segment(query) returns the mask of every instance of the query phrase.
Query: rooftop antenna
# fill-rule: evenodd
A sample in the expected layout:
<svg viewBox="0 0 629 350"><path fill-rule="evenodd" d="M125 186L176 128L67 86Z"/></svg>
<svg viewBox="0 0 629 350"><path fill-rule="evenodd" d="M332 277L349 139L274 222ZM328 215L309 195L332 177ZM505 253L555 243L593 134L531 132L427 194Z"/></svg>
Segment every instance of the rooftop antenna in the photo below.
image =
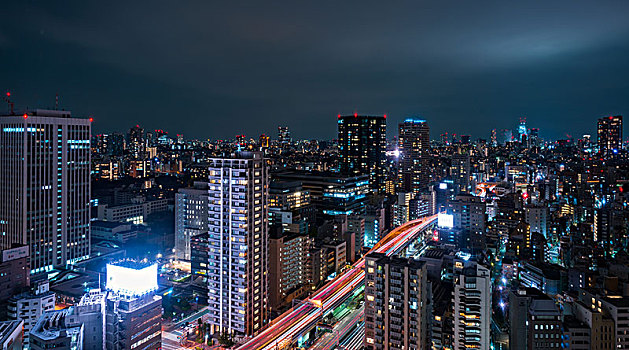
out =
<svg viewBox="0 0 629 350"><path fill-rule="evenodd" d="M60 94L56 93L55 102L55 110L58 110L59 108L59 95Z"/></svg>
<svg viewBox="0 0 629 350"><path fill-rule="evenodd" d="M10 115L13 115L14 113L14 103L11 101L10 96L11 98L11 93L7 91L5 96L4 99L7 103L8 110Z"/></svg>

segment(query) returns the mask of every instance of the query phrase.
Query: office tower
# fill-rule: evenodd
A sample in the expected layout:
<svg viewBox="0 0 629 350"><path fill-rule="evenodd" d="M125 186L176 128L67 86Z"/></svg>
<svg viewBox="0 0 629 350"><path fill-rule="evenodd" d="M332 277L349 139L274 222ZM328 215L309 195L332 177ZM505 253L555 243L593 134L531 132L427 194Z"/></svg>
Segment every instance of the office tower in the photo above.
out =
<svg viewBox="0 0 629 350"><path fill-rule="evenodd" d="M598 142L599 154L604 157L612 157L622 150L622 133L623 129L622 120L622 115L617 116L603 117L598 120Z"/></svg>
<svg viewBox="0 0 629 350"><path fill-rule="evenodd" d="M311 240L306 234L285 233L280 230L282 229L277 226L269 238L269 287L268 291L269 299L269 306L274 309L291 302L294 298L303 294L307 290L308 284L307 264L308 252L311 244Z"/></svg>
<svg viewBox="0 0 629 350"><path fill-rule="evenodd" d="M49 284L48 280L40 280L32 283L30 291L15 295L8 300L8 320L24 321L24 343L26 349L29 345L29 332L43 313L54 310L56 297L54 292L49 291Z"/></svg>
<svg viewBox="0 0 629 350"><path fill-rule="evenodd" d="M528 135L528 130L526 124L526 117L520 117L520 122L518 128L518 134L519 136L518 141L522 142L526 142Z"/></svg>
<svg viewBox="0 0 629 350"><path fill-rule="evenodd" d="M362 116L355 114L354 115L338 116L338 136L340 160L340 169L342 173L350 175L356 175L365 174L369 176L370 187L380 192L384 192L385 187L386 147L386 116Z"/></svg>
<svg viewBox="0 0 629 350"><path fill-rule="evenodd" d="M23 321L7 321L3 322L0 322L0 349L7 350L23 350Z"/></svg>
<svg viewBox="0 0 629 350"><path fill-rule="evenodd" d="M156 350L161 349L161 333L162 298L154 293L158 289L157 280L158 270L157 263L145 262L139 262L127 260L107 265L107 282L106 286L107 292L104 314L104 325L100 325L105 333L104 341L106 350L130 350L137 349ZM100 305L98 290L93 296L96 304Z"/></svg>
<svg viewBox="0 0 629 350"><path fill-rule="evenodd" d="M498 145L497 138L497 134L496 129L492 129L490 135L490 144L492 147L496 147Z"/></svg>
<svg viewBox="0 0 629 350"><path fill-rule="evenodd" d="M398 176L399 186L402 191L409 192L416 194L421 192L425 189L429 182L430 177L429 160L430 145L429 126L425 120L407 119L404 122L399 124L399 163Z"/></svg>
<svg viewBox="0 0 629 350"><path fill-rule="evenodd" d="M492 297L491 286L491 279L489 270L483 266L473 262L464 267L461 273L455 276L454 285L454 322L453 349L477 348L482 349L489 349L492 307L491 304Z"/></svg>
<svg viewBox="0 0 629 350"><path fill-rule="evenodd" d="M366 282L365 291L365 332L364 345L366 349L428 349L428 328L430 311L428 300L430 285L427 280L427 272L425 263L415 260L396 257L389 257L381 253L371 253L365 257Z"/></svg>
<svg viewBox="0 0 629 350"><path fill-rule="evenodd" d="M127 148L128 152L133 159L137 159L142 160L145 158L145 146L144 130L138 125L136 125L130 129L127 136Z"/></svg>
<svg viewBox="0 0 629 350"><path fill-rule="evenodd" d="M204 182L194 182L193 188L183 188L179 190L175 197L175 252L177 259L191 260L190 240L192 237L208 231L208 184Z"/></svg>
<svg viewBox="0 0 629 350"><path fill-rule="evenodd" d="M470 178L471 174L470 169L470 157L468 152L464 151L460 151L452 155L451 162L450 173L452 178L455 189L455 193L463 192L466 193L471 193Z"/></svg>
<svg viewBox="0 0 629 350"><path fill-rule="evenodd" d="M0 213L1 249L10 248L12 244L29 245L31 273L37 274L52 270L56 266L65 266L88 258L90 246L89 228L90 216L90 120L73 118L69 111L51 111L38 109L16 116L0 116L0 166L3 170L0 175Z"/></svg>
<svg viewBox="0 0 629 350"><path fill-rule="evenodd" d="M267 206L269 189L268 171L266 161L260 152L239 152L230 157L209 159L209 192L208 202L209 208L208 243L210 248L208 284L209 322L213 333L224 332L251 335L256 334L266 322L268 303L268 210Z"/></svg>
<svg viewBox="0 0 629 350"><path fill-rule="evenodd" d="M278 129L278 141L281 147L284 148L289 147L292 142L292 140L290 132L288 128L288 126L279 126Z"/></svg>

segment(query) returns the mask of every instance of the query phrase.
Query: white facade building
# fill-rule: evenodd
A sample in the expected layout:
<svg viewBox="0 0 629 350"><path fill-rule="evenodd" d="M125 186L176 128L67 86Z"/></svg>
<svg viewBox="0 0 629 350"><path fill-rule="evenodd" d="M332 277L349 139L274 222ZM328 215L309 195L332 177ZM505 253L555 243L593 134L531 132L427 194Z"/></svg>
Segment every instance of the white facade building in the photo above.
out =
<svg viewBox="0 0 629 350"><path fill-rule="evenodd" d="M268 306L267 294L268 284L268 216L267 199L269 191L269 185L267 165L260 152L240 152L228 158L214 158L210 160L209 171L208 208L208 235L209 254L208 283L209 322L214 333L226 331L231 333L251 335L257 333L266 322Z"/></svg>

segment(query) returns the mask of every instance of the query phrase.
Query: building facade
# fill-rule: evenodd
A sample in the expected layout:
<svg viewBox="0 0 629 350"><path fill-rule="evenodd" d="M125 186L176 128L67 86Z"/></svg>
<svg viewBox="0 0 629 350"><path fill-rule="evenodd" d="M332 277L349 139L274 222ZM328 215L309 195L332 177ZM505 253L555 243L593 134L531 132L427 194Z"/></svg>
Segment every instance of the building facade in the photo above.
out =
<svg viewBox="0 0 629 350"><path fill-rule="evenodd" d="M386 116L363 116L355 114L354 115L338 116L338 136L340 160L340 169L342 173L350 175L369 175L370 187L380 192L384 192L385 181L386 157Z"/></svg>
<svg viewBox="0 0 629 350"><path fill-rule="evenodd" d="M89 257L90 245L90 145L91 123L88 119L72 118L70 111L38 110L26 111L23 115L0 116L0 167L5 170L0 173L0 231L4 233L0 238L0 246L5 249L16 243L29 246L31 272L37 274L52 270L56 266L66 266Z"/></svg>
<svg viewBox="0 0 629 350"><path fill-rule="evenodd" d="M428 298L430 287L427 278L425 263L415 260L390 257L380 253L372 253L365 257L366 282L365 291L365 330L364 347L369 350L378 349L428 349L428 327L430 311L428 307Z"/></svg>
<svg viewBox="0 0 629 350"><path fill-rule="evenodd" d="M399 124L398 144L399 156L398 183L400 190L416 194L422 192L427 186L430 180L429 163L430 142L429 127L425 120L420 120L410 118Z"/></svg>
<svg viewBox="0 0 629 350"><path fill-rule="evenodd" d="M193 188L188 188L180 189L175 197L175 254L178 259L191 260L191 238L208 231L208 187L207 183L199 182L195 182Z"/></svg>
<svg viewBox="0 0 629 350"><path fill-rule="evenodd" d="M208 286L209 322L213 333L226 332L244 335L252 335L258 332L265 323L268 316L268 205L269 182L267 164L261 153L255 152L240 152L228 157L211 159L209 167L208 216L208 240L209 250Z"/></svg>

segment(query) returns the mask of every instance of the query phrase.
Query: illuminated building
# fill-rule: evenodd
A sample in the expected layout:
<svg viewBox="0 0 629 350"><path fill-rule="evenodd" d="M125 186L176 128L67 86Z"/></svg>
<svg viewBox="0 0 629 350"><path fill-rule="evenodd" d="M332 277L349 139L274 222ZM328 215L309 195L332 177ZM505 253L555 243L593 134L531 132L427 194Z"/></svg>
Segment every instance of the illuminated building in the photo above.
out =
<svg viewBox="0 0 629 350"><path fill-rule="evenodd" d="M374 201L376 202L366 204L364 216L365 220L364 244L362 245L366 248L372 248L382 237L385 226L385 208L382 201Z"/></svg>
<svg viewBox="0 0 629 350"><path fill-rule="evenodd" d="M612 157L622 150L622 133L623 129L622 120L622 116L618 115L618 116L603 117L598 120L598 142L599 154L603 157Z"/></svg>
<svg viewBox="0 0 629 350"><path fill-rule="evenodd" d="M29 259L29 251L28 246L21 246L13 248L7 249L0 252L0 303L4 303L11 297L30 285L30 271L28 263ZM6 313L6 308L0 311L1 315Z"/></svg>
<svg viewBox="0 0 629 350"><path fill-rule="evenodd" d="M307 235L295 234L287 234L277 230L270 235L269 244L269 287L268 291L269 301L269 306L274 309L282 305L291 302L294 298L303 294L308 286L307 261L311 240Z"/></svg>
<svg viewBox="0 0 629 350"><path fill-rule="evenodd" d="M90 245L90 135L91 123L89 119L72 118L70 111L44 110L26 111L23 115L0 116L0 166L3 170L0 174L0 230L3 234L0 239L0 247L7 249L14 243L29 245L31 273L36 274L47 272L58 266L64 267L89 257Z"/></svg>
<svg viewBox="0 0 629 350"><path fill-rule="evenodd" d="M130 129L127 135L127 149L129 153L133 159L144 160L146 155L145 153L146 147L144 137L144 130L138 125L136 125Z"/></svg>
<svg viewBox="0 0 629 350"><path fill-rule="evenodd" d="M549 211L548 207L544 205L535 206L532 205L525 207L525 220L530 226L530 232L537 232L541 233L544 237L548 238L548 223Z"/></svg>
<svg viewBox="0 0 629 350"><path fill-rule="evenodd" d="M466 230L470 232L479 234L485 232L485 218L486 204L478 197L470 195L460 195L448 203L448 211L454 216L454 228Z"/></svg>
<svg viewBox="0 0 629 350"><path fill-rule="evenodd" d="M211 158L209 162L209 181L208 202L209 209L208 240L209 249L208 289L209 324L213 333L226 332L247 335L256 334L265 323L268 316L268 210L267 206L269 189L268 169L262 154L258 152L238 152L230 157L220 158Z"/></svg>
<svg viewBox="0 0 629 350"><path fill-rule="evenodd" d="M416 260L393 257L388 257L382 253L371 253L365 257L365 330L364 347L369 350L382 349L427 349L430 308L428 301L429 287L425 263Z"/></svg>
<svg viewBox="0 0 629 350"><path fill-rule="evenodd" d="M289 147L292 142L292 140L290 132L287 126L279 126L278 129L278 143L279 141L281 147L284 148Z"/></svg>
<svg viewBox="0 0 629 350"><path fill-rule="evenodd" d="M106 293L96 289L85 295L78 307L79 314L84 313L86 318L96 317L96 320L92 319L82 321L97 324L100 311L105 313L103 329L105 333L104 340L106 349L129 350L138 348L156 350L161 348L161 320L162 304L160 296L154 295L157 288L157 263L127 260L107 265Z"/></svg>
<svg viewBox="0 0 629 350"><path fill-rule="evenodd" d="M135 204L127 204L112 206L105 204L98 206L98 220L121 222L140 224L144 223L148 216L154 213L168 211L168 199L156 199L158 200L153 200Z"/></svg>
<svg viewBox="0 0 629 350"><path fill-rule="evenodd" d="M604 295L592 293L586 288L579 291L579 300L590 309L598 312L602 312L605 316L610 318L613 322L612 334L616 336L614 338L615 348L618 349L625 349L629 348L629 325L626 320L629 320L629 302L625 296L617 295Z"/></svg>
<svg viewBox="0 0 629 350"><path fill-rule="evenodd" d="M56 310L47 312L42 315L34 326L29 335L30 341L30 349L35 350L57 349L62 350L84 349L83 339L84 337L84 329L81 324L75 325L69 325L66 321L72 311L71 309L64 309L62 310Z"/></svg>
<svg viewBox="0 0 629 350"><path fill-rule="evenodd" d="M209 268L208 264L209 258L209 249L208 240L209 236L207 232L191 237L190 241L191 259L191 276L193 293L200 303L207 304L208 292L208 282Z"/></svg>
<svg viewBox="0 0 629 350"><path fill-rule="evenodd" d="M406 119L404 122L399 124L399 150L400 154L398 176L399 185L400 189L406 192L411 192L415 194L422 192L429 183L430 176L429 164L430 140L428 123L424 120L410 119Z"/></svg>
<svg viewBox="0 0 629 350"><path fill-rule="evenodd" d="M191 260L190 240L192 237L208 231L208 184L205 182L195 182L193 188L184 188L179 190L175 197L175 254L178 259Z"/></svg>
<svg viewBox="0 0 629 350"><path fill-rule="evenodd" d="M266 148L268 148L269 147L270 137L264 134L261 134L259 138L259 147Z"/></svg>
<svg viewBox="0 0 629 350"><path fill-rule="evenodd" d="M394 210L395 214L394 219L394 226L399 226L409 221L410 221L410 201L412 200L413 194L408 192L399 192L397 200L394 204Z"/></svg>
<svg viewBox="0 0 629 350"><path fill-rule="evenodd" d="M461 152L454 154L451 159L451 163L450 172L455 189L455 193L463 192L466 193L471 193L470 178L470 158L469 154L464 151Z"/></svg>
<svg viewBox="0 0 629 350"><path fill-rule="evenodd" d="M530 288L520 288L515 290L510 291L508 303L509 307L509 322L511 327L510 336L510 349L521 349L562 348L562 328L561 315L553 300L543 293L536 289Z"/></svg>
<svg viewBox="0 0 629 350"><path fill-rule="evenodd" d="M384 192L386 176L385 172L386 160L386 116L362 116L355 114L354 115L338 116L338 136L340 160L340 169L341 173L354 176L363 174L369 176L370 187L380 192Z"/></svg>
<svg viewBox="0 0 629 350"><path fill-rule="evenodd" d="M475 348L482 349L489 349L491 340L490 333L491 326L492 304L491 278L489 270L483 266L473 262L467 263L460 274L456 274L454 281L454 310L453 314L454 318L453 349Z"/></svg>

